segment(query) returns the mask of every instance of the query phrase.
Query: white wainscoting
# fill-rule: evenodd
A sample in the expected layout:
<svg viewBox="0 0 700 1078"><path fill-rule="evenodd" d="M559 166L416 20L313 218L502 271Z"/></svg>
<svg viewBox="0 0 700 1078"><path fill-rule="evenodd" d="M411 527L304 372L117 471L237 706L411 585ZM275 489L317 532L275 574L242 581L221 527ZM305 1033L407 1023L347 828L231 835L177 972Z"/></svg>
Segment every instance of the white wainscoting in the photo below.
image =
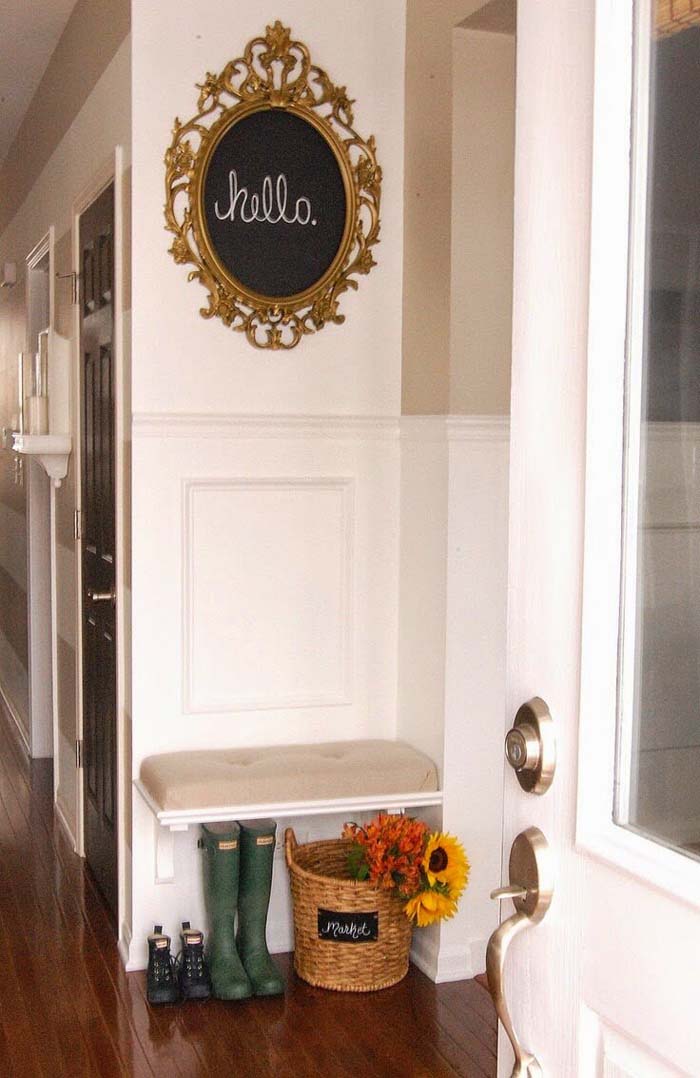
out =
<svg viewBox="0 0 700 1078"><path fill-rule="evenodd" d="M400 446L398 420L346 417L148 416L135 416L133 427L134 764L150 752L192 748L396 736L396 713Z"/></svg>
<svg viewBox="0 0 700 1078"><path fill-rule="evenodd" d="M397 736L400 447L398 419L324 416L275 417L180 415L135 416L133 431L133 771L150 752ZM182 918L205 923L196 830L175 836L175 883L154 883L155 848L152 816L137 796L133 804L133 935L129 962L135 968L146 963L145 937L156 919L173 932ZM269 941L274 950L289 948L291 928L286 871L279 859L269 923ZM304 819L299 838L338 833L339 820Z"/></svg>
<svg viewBox="0 0 700 1078"><path fill-rule="evenodd" d="M506 727L505 700L509 420L499 416L419 416L402 419L402 514L401 641L399 733L443 762L441 776L444 795L442 825L462 839L471 863L470 882L456 917L437 928L416 933L412 955L416 964L436 982L462 979L484 971L487 939L498 923L498 911L488 894L500 883L502 810L503 738Z"/></svg>
<svg viewBox="0 0 700 1078"><path fill-rule="evenodd" d="M487 892L499 882L502 756L508 425L501 417L294 417L142 415L133 424L133 771L149 753L189 749L399 736L430 752L441 770L446 810L424 813L431 826L444 826L463 837L472 865L472 881L457 919L416 936L415 960L435 980L457 979L481 971L486 940L498 917ZM156 884L153 818L139 796L133 802L133 933L129 968L144 968L147 935L156 920L174 933L181 918L206 925L195 829L175 836L175 883ZM267 936L274 951L290 947L291 928L286 871L278 858ZM298 841L338 834L338 817L298 819Z"/></svg>

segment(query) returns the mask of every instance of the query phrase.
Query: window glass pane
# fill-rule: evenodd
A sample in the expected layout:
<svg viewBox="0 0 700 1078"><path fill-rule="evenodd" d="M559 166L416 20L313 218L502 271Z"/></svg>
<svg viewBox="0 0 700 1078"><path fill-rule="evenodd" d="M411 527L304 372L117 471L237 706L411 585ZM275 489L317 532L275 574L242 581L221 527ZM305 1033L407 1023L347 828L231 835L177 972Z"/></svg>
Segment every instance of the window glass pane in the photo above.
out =
<svg viewBox="0 0 700 1078"><path fill-rule="evenodd" d="M659 0L652 9L636 103L644 143L635 150L645 155L646 179L639 237L634 242L634 209L631 273L645 276L638 331L630 327L628 356L627 415L626 555L623 576L624 603L616 821L700 859L700 4L671 5ZM684 19L673 20L673 8L683 8Z"/></svg>

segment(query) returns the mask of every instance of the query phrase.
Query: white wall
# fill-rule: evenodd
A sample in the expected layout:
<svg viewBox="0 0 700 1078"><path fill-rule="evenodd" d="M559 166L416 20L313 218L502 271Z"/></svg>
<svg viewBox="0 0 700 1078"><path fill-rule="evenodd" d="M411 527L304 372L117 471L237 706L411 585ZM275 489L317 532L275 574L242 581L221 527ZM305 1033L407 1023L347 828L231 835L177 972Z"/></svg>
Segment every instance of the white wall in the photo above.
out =
<svg viewBox="0 0 700 1078"><path fill-rule="evenodd" d="M136 1L133 12L133 711L133 770L148 753L178 749L396 735L399 538L402 214L403 210L404 2L281 1L273 13L311 48L312 58L354 97L356 126L364 135L375 134L383 173L382 240L376 251L378 265L342 303L347 322L324 330L287 354L260 352L218 321L206 321L197 313L206 295L171 258L163 220L163 157L175 116L185 119L196 111L196 85L207 71L218 71L272 20L253 5L191 0L172 6ZM203 917L195 833L177 837L175 883L155 885L152 818L136 794L133 823L134 884L132 966L145 962L145 935L157 918L174 931L180 919ZM290 945L285 877L279 872L270 924L271 943L280 950ZM303 825L337 833L338 820Z"/></svg>
<svg viewBox="0 0 700 1078"><path fill-rule="evenodd" d="M356 0L351 6L336 0L280 0L273 13L310 47L312 58L355 99L355 126L365 137L375 133L383 173L381 242L375 250L378 266L361 283L358 292L342 297L345 325L330 327L307 339L290 354L260 352L218 320L205 320L197 313L206 295L200 284L186 284L186 267L178 266L167 252L170 243L163 229L164 152L170 141L174 117L188 119L196 113L197 84L207 71L218 72L273 20L271 13L254 4L185 0L176 5L136 0L133 7L134 215L134 335L140 354L134 366L133 412L224 412L274 414L397 414L400 398L403 189L404 0Z"/></svg>
<svg viewBox="0 0 700 1078"><path fill-rule="evenodd" d="M417 934L415 955L425 970L441 980L469 975L482 969L485 942L498 917L487 893L499 880L507 489L507 426L497 417L400 417L403 224L404 2L282 2L274 13L311 47L312 57L355 98L356 124L363 134L375 133L384 179L379 265L343 303L346 324L325 329L288 354L255 351L242 336L197 314L205 294L167 254L170 241L163 227L163 158L175 114L184 120L194 112L194 84L208 70L217 71L270 21L249 7L187 0L166 18L161 7L136 0L133 21L134 186L133 345L133 772L149 753L191 748L400 736L429 753L440 767L446 795L445 826L462 836L473 864L473 880L458 918L438 931ZM145 965L145 936L157 919L174 932L180 919L204 919L196 829L175 837L175 883L155 884L155 839L152 815L136 794L133 806L134 874L132 968ZM279 859L269 929L272 948L285 951L291 941L286 874ZM298 839L339 833L337 818L299 820Z"/></svg>
<svg viewBox="0 0 700 1078"><path fill-rule="evenodd" d="M444 803L440 824L462 840L471 864L470 881L456 916L435 929L414 932L413 958L431 978L441 981L470 977L484 970L487 939L498 923L498 909L488 896L500 879L505 691L506 561L508 526L508 419L500 416L411 416L402 419L402 482L399 735L442 762L441 775Z"/></svg>

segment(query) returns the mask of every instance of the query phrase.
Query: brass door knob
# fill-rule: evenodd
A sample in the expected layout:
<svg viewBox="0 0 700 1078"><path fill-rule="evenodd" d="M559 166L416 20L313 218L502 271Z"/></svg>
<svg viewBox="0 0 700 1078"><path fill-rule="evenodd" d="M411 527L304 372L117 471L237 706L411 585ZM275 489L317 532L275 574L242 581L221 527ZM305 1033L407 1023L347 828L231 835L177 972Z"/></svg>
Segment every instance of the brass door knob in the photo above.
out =
<svg viewBox="0 0 700 1078"><path fill-rule="evenodd" d="M553 870L551 852L544 836L538 828L531 827L517 836L511 850L509 865L509 885L492 891L491 897L499 900L511 898L517 911L498 926L488 942L486 961L488 985L500 1020L513 1048L515 1063L511 1078L539 1078L543 1073L537 1058L522 1046L514 1028L505 997L504 970L507 953L511 943L525 928L542 920L550 905L553 892Z"/></svg>
<svg viewBox="0 0 700 1078"><path fill-rule="evenodd" d="M528 792L539 794L545 793L552 783L556 764L556 746L553 720L546 704L540 697L536 697L521 706L516 715L513 727L508 732L505 739L505 754L508 762L513 769L522 788Z"/></svg>
<svg viewBox="0 0 700 1078"><path fill-rule="evenodd" d="M113 589L107 592L99 592L88 589L87 593L92 602L96 603L101 602L110 602L113 606L116 602L116 591Z"/></svg>

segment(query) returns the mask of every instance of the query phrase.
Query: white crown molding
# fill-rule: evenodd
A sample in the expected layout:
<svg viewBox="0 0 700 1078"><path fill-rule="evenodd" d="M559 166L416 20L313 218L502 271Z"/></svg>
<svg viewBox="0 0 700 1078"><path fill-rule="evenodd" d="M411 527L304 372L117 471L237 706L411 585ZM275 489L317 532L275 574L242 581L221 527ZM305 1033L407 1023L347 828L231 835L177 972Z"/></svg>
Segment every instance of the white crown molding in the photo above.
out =
<svg viewBox="0 0 700 1078"><path fill-rule="evenodd" d="M447 415L403 415L401 419L401 440L405 442L412 442L445 443L447 439Z"/></svg>
<svg viewBox="0 0 700 1078"><path fill-rule="evenodd" d="M510 435L510 417L499 415L472 415L468 416L456 415L448 415L446 419L447 435L448 441L466 441L481 442L485 441L508 442Z"/></svg>
<svg viewBox="0 0 700 1078"><path fill-rule="evenodd" d="M248 439L269 438L308 438L355 439L371 437L391 441L398 440L400 431L399 418L382 416L302 415L289 416L245 415L230 413L209 414L201 413L135 413L132 421L133 435L141 437L228 438Z"/></svg>
<svg viewBox="0 0 700 1078"><path fill-rule="evenodd" d="M401 417L401 440L423 442L451 442L458 441L481 442L488 441L505 442L509 441L510 421L509 416L491 415L414 415Z"/></svg>
<svg viewBox="0 0 700 1078"><path fill-rule="evenodd" d="M492 415L410 415L399 416L307 415L246 415L231 413L135 413L132 420L133 435L139 437L228 438L246 439L269 438L305 438L356 439L372 437L390 441L401 439L415 441L508 441L510 421L508 416Z"/></svg>

